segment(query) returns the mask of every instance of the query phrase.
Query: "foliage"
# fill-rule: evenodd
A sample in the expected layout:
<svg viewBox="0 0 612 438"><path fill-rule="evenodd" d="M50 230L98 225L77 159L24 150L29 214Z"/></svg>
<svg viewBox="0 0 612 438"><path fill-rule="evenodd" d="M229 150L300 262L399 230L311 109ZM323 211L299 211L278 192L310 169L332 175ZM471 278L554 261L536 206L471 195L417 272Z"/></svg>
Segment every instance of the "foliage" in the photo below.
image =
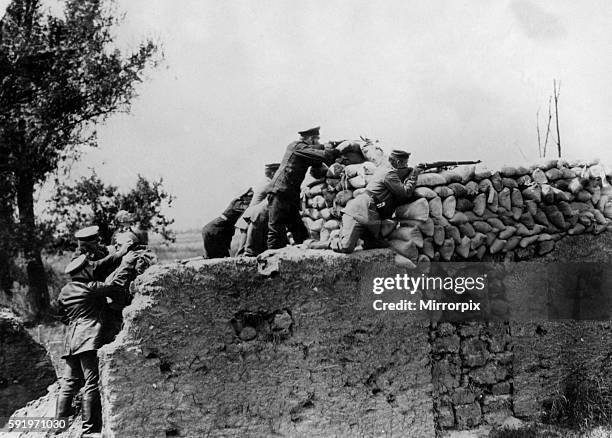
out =
<svg viewBox="0 0 612 438"><path fill-rule="evenodd" d="M90 176L81 178L71 185L63 184L56 180L55 192L49 201L45 212L47 217L46 223L49 229L53 229L52 240L49 244L49 248L53 250L73 249L75 244L73 236L74 232L80 228L94 224L99 226L101 238L104 243L109 244L112 236L118 226L115 220L116 213L121 210L126 210L134 214L137 221L142 229L159 233L166 241L174 241L174 233L167 228L175 221L166 217L162 210L171 207L174 197L166 192L163 187L163 179L150 181L139 174L136 186L123 194L116 186L104 183L94 170Z"/></svg>
<svg viewBox="0 0 612 438"><path fill-rule="evenodd" d="M19 253L24 257L28 279L28 295L35 317L40 317L48 305L48 286L41 255L42 242L40 236L45 233L37 225L34 210L34 191L37 184L41 183L67 159L77 159L82 145L96 146L95 125L116 112L127 112L136 93L136 85L144 80L144 71L158 62L158 46L151 40L144 40L133 52L124 54L114 45L113 29L118 23L116 14L109 6L112 0L64 0L62 15L52 16L43 11L42 0L12 0L0 22L0 174L12 183L6 186L14 191L7 198L10 205L0 205L0 215L11 219L11 226L16 225L14 248L3 254Z"/></svg>

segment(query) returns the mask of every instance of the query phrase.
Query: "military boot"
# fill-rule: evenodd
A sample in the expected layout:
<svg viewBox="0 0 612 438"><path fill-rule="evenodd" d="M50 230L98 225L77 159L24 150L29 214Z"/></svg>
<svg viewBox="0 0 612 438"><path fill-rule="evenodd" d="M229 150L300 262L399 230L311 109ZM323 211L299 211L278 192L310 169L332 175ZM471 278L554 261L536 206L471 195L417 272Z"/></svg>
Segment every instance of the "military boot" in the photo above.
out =
<svg viewBox="0 0 612 438"><path fill-rule="evenodd" d="M82 424L83 437L87 434L97 433L101 431L101 405L99 397L92 397L88 395L84 395L82 403L82 418L83 426Z"/></svg>

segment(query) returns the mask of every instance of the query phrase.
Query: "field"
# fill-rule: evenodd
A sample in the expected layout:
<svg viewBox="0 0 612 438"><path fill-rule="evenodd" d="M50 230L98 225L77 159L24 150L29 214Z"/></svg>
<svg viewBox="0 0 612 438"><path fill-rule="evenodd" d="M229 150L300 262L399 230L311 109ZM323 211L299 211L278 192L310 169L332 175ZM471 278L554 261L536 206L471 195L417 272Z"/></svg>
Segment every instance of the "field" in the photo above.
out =
<svg viewBox="0 0 612 438"><path fill-rule="evenodd" d="M178 260L200 256L203 252L201 230L188 230L176 233L176 241L173 243L164 243L159 236L152 236L150 240L150 248L155 252L158 257L159 263L170 263Z"/></svg>

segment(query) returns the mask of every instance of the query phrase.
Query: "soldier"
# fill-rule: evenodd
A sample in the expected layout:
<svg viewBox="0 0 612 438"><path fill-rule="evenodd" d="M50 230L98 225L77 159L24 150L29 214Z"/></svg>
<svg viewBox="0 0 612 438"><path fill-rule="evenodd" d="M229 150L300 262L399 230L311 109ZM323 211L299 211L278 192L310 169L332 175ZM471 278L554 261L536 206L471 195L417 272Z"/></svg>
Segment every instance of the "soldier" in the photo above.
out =
<svg viewBox="0 0 612 438"><path fill-rule="evenodd" d="M99 234L99 227L94 225L79 230L73 235L77 240L77 248L73 256L74 259L83 254L87 254L90 260L99 260L105 257L109 254L108 248L100 243Z"/></svg>
<svg viewBox="0 0 612 438"><path fill-rule="evenodd" d="M126 231L115 236L116 243L119 247L117 253L121 256L118 267L105 279L105 283L117 285L121 288L121 292L107 299L107 305L104 310L103 344L112 342L121 329L123 321L122 313L124 308L131 303L130 285L137 276L141 274L149 267L157 262L157 258L154 253L145 246L140 243L138 237L131 231Z"/></svg>
<svg viewBox="0 0 612 438"><path fill-rule="evenodd" d="M253 196L253 191L250 187L249 190L241 195L237 198L233 199L225 210L219 217L214 219L204 226L202 230L203 246L203 258L214 258L229 257L229 251L235 225L239 218L244 212L248 206Z"/></svg>
<svg viewBox="0 0 612 438"><path fill-rule="evenodd" d="M92 266L93 273L96 281L104 281L119 265L124 254L117 251L109 252L108 248L99 242L99 226L90 226L77 231L74 236L77 240L77 248L71 260L77 259L80 255L87 255L88 259Z"/></svg>
<svg viewBox="0 0 612 438"><path fill-rule="evenodd" d="M388 219L392 216L396 207L401 204L409 201L413 195L417 177L422 171L420 165L413 169L407 166L410 153L400 150L393 150L389 158L389 166L380 166L365 189L365 192L349 202L343 210L342 225L339 236L330 241L329 245L335 252L350 253L355 249L358 239L362 238L364 242L364 249L387 247L387 242L383 240L385 222L391 223Z"/></svg>
<svg viewBox="0 0 612 438"><path fill-rule="evenodd" d="M101 409L98 385L98 371L97 350L102 344L102 315L106 302L106 297L121 293L121 287L116 284L95 281L91 264L87 261L87 256L82 254L71 262L64 271L71 276L71 281L61 290L58 300L69 322L69 327L66 331L63 356L66 365L57 402L56 419L70 417L72 400L83 385L82 411L83 435L100 432L101 426Z"/></svg>
<svg viewBox="0 0 612 438"><path fill-rule="evenodd" d="M319 142L319 134L320 128L316 127L308 130L299 132L301 139L288 145L280 166L271 183L271 188L268 197L269 209L267 249L275 249L285 247L287 242L286 233L288 228L297 244L302 243L308 236L308 232L300 217L300 186L304 179L308 168L312 166L311 172L315 177L324 176L323 172L326 168L324 164L331 164L339 155L338 150L331 148L325 148Z"/></svg>
<svg viewBox="0 0 612 438"><path fill-rule="evenodd" d="M137 238L137 242L142 245L147 246L148 244L148 232L144 229L141 226L138 222L135 215L125 210L120 210L115 216L115 221L118 225L118 228L113 235L112 241L115 243L115 236L119 233L123 232L128 231L132 232Z"/></svg>
<svg viewBox="0 0 612 438"><path fill-rule="evenodd" d="M230 255L235 256L244 254L248 230L250 226L252 217L260 218L261 216L258 212L263 209L266 209L265 224L265 228L262 232L260 223L257 224L258 230L255 231L258 233L264 232L267 239L267 203L266 198L270 188L270 184L275 173L278 169L281 163L270 163L265 165L264 174L264 179L255 186L253 196L249 206L238 220L235 226L235 231L231 245ZM260 204L265 201L265 208ZM265 241L262 250L265 250Z"/></svg>

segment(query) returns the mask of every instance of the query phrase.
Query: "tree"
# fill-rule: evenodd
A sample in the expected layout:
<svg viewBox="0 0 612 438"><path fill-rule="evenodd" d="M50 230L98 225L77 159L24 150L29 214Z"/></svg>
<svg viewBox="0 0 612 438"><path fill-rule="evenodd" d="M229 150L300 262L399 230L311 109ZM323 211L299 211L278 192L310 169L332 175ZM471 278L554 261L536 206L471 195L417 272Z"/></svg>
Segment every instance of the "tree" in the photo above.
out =
<svg viewBox="0 0 612 438"><path fill-rule="evenodd" d="M174 241L174 234L168 227L175 221L166 217L162 210L171 206L174 198L163 189L163 179L150 181L139 174L136 186L126 193L121 193L116 186L104 183L94 170L91 175L81 178L71 185L56 182L55 192L49 201L45 213L47 219L45 224L48 229L53 230L52 239L47 246L52 250L71 250L75 248L74 232L80 228L94 224L99 226L102 243L109 244L113 234L118 227L114 216L121 210L126 210L134 214L142 229L159 233L167 241Z"/></svg>
<svg viewBox="0 0 612 438"><path fill-rule="evenodd" d="M84 145L96 146L95 124L120 111L128 111L135 94L135 86L143 80L143 74L147 67L156 64L158 48L152 40L144 40L134 52L124 55L114 45L111 31L118 22L104 0L64 0L62 17L46 16L41 7L41 0L12 0L0 24L0 171L12 179L18 216L19 239L17 245L26 260L30 303L37 316L41 316L48 303L47 286L41 256L41 242L34 213L34 188L68 158L78 158L80 149Z"/></svg>

